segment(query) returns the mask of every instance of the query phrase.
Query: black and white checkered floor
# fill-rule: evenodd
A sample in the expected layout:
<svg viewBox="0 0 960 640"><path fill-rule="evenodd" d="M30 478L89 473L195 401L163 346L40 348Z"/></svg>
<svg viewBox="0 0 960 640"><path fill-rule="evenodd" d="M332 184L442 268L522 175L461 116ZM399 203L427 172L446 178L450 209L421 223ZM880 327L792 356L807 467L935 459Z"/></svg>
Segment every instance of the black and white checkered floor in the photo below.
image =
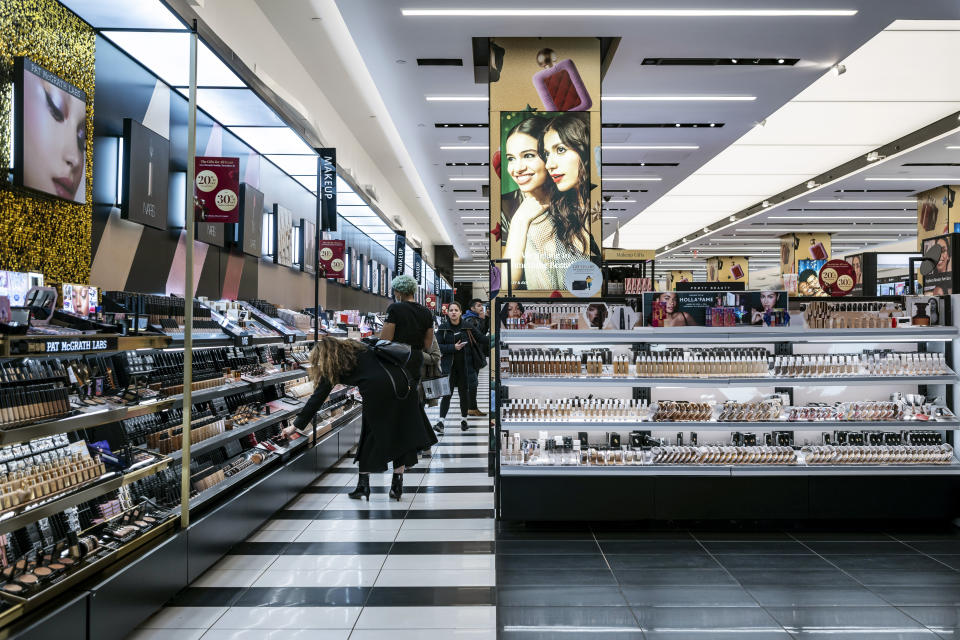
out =
<svg viewBox="0 0 960 640"><path fill-rule="evenodd" d="M403 499L399 502L388 499L391 473L371 477L372 493L369 503L347 498L357 481L357 467L348 459L322 477L260 529L142 625L129 640L369 640L387 638L394 640L491 640L496 637L493 481L487 474L488 417L470 417L468 432L460 431L458 398L454 393L446 434L428 457L406 473ZM489 397L489 384L482 378L478 396L482 408ZM427 414L435 423L439 411L432 407Z"/></svg>

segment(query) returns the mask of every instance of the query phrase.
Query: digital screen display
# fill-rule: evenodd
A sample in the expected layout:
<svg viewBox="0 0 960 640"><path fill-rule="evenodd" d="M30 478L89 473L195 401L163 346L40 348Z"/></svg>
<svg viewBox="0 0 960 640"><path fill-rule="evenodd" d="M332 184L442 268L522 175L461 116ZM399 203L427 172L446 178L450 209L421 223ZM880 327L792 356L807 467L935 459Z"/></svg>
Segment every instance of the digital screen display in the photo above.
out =
<svg viewBox="0 0 960 640"><path fill-rule="evenodd" d="M138 223L163 230L167 229L169 169L169 140L131 119L124 119L123 155L124 161L123 172L122 217Z"/></svg>
<svg viewBox="0 0 960 640"><path fill-rule="evenodd" d="M86 203L86 176L87 138L86 93L27 58L16 58L16 78L15 119L18 125L15 135L15 177L17 184L26 188L78 203Z"/></svg>
<svg viewBox="0 0 960 640"><path fill-rule="evenodd" d="M98 288L93 286L65 283L62 286L62 310L82 316L87 316L95 312L98 306Z"/></svg>

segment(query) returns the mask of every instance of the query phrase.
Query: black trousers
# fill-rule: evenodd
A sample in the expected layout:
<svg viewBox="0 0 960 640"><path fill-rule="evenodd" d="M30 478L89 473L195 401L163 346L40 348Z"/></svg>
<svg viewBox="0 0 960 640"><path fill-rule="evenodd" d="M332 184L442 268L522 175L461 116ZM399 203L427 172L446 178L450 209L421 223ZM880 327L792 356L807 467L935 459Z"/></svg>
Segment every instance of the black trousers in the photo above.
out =
<svg viewBox="0 0 960 640"><path fill-rule="evenodd" d="M467 413L470 408L470 396L469 383L466 368L455 359L450 372L451 394L442 398L440 405L440 417L445 418L449 410L453 389L457 391L459 400L461 417L466 417Z"/></svg>

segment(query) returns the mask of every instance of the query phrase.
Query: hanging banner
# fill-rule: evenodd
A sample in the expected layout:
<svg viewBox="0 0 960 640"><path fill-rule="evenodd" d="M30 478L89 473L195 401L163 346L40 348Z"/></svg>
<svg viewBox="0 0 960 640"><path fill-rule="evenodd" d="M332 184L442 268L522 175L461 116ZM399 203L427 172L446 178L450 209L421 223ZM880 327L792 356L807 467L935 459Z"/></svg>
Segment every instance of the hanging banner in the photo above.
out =
<svg viewBox="0 0 960 640"><path fill-rule="evenodd" d="M440 291L440 281L441 283L440 276L434 271L434 278L433 289L435 295L439 295Z"/></svg>
<svg viewBox="0 0 960 640"><path fill-rule="evenodd" d="M843 296L851 294L856 284L856 274L852 264L842 259L835 259L827 261L820 270L818 276L821 289L830 295L836 297Z"/></svg>
<svg viewBox="0 0 960 640"><path fill-rule="evenodd" d="M195 178L194 201L196 222L221 223L237 223L239 219L239 157L210 157L196 156L195 161Z"/></svg>
<svg viewBox="0 0 960 640"><path fill-rule="evenodd" d="M345 269L345 240L331 240L321 239L318 247L319 253L319 262L320 276L328 278L343 278Z"/></svg>
<svg viewBox="0 0 960 640"><path fill-rule="evenodd" d="M318 184L319 188L318 199L318 212L322 231L337 231L336 164L336 148L320 148L316 150L319 154L318 161Z"/></svg>
<svg viewBox="0 0 960 640"><path fill-rule="evenodd" d="M438 298L436 294L427 294L425 297L425 305L430 312L437 313L437 302Z"/></svg>
<svg viewBox="0 0 960 640"><path fill-rule="evenodd" d="M395 238L395 276L403 275L405 270L405 256L406 244L405 239L406 235L406 231L397 231Z"/></svg>
<svg viewBox="0 0 960 640"><path fill-rule="evenodd" d="M422 249L416 248L414 250L413 266L414 272L413 276L418 284L422 284L422 267L423 263L422 258Z"/></svg>

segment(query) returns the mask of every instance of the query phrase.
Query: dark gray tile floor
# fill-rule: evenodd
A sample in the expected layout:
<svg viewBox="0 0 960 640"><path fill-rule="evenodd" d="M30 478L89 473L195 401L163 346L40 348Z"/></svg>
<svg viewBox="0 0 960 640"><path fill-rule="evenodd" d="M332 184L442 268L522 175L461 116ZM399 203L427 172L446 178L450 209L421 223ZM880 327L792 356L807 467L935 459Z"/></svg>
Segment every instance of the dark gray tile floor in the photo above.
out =
<svg viewBox="0 0 960 640"><path fill-rule="evenodd" d="M502 523L496 536L498 638L533 640L582 638L618 640L813 639L876 640L960 639L960 531L948 527L927 531L742 531L634 530L583 525L526 526Z"/></svg>

